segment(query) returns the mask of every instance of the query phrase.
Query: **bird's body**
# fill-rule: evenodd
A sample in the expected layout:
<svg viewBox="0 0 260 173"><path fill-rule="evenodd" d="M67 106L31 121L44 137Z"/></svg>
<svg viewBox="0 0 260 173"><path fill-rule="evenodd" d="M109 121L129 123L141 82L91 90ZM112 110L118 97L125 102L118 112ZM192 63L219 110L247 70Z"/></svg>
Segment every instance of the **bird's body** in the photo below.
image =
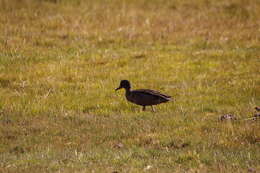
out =
<svg viewBox="0 0 260 173"><path fill-rule="evenodd" d="M170 96L160 93L160 92L148 89L145 89L131 90L130 82L126 80L122 80L119 87L116 90L123 88L125 88L125 95L127 100L135 104L143 106L143 110L145 110L145 106L151 106L166 102L170 101ZM153 107L152 108L153 110Z"/></svg>
<svg viewBox="0 0 260 173"><path fill-rule="evenodd" d="M126 91L125 97L126 95L127 100L138 105L145 106L157 105L158 104L169 101L170 99L170 97L155 91L146 89L137 89L139 90L135 90L127 92Z"/></svg>

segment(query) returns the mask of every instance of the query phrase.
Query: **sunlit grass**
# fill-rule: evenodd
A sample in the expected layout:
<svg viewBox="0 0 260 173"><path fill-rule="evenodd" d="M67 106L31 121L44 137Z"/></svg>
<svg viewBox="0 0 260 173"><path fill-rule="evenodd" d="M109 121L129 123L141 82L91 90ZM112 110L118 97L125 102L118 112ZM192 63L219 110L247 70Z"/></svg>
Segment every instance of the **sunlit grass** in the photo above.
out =
<svg viewBox="0 0 260 173"><path fill-rule="evenodd" d="M260 105L260 62L259 21L260 3L255 0L247 2L240 0L229 1L225 0L217 1L179 1L161 0L147 1L117 0L109 2L101 1L89 1L51 0L47 1L17 0L10 1L2 0L0 4L0 163L0 172L131 172L247 172L249 168L256 171L260 170L259 135L259 121L243 120L253 115L255 106ZM123 78L131 81L133 88L151 88L173 96L173 101L165 104L157 105L155 114L150 111L142 112L140 107L127 102L122 91L114 92ZM228 113L235 114L239 121L229 122L219 122L219 116Z"/></svg>

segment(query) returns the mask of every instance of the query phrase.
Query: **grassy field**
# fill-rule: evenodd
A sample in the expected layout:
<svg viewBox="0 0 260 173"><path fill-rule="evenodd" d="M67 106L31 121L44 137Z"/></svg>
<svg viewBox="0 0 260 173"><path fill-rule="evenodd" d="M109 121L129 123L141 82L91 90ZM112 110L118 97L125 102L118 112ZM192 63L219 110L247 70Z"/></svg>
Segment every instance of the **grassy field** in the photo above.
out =
<svg viewBox="0 0 260 173"><path fill-rule="evenodd" d="M64 173L81 172L211 172L260 172L260 120L242 120L254 115L254 107L260 104L260 0L245 0L139 0L74 0L0 0L0 172L9 173L60 172ZM123 90L116 92L114 90L122 79L130 80L134 88L146 88L155 89L172 96L174 101L156 106L156 112L141 111L141 107L129 103L125 100ZM235 121L220 122L217 118L226 113L234 114L239 120Z"/></svg>

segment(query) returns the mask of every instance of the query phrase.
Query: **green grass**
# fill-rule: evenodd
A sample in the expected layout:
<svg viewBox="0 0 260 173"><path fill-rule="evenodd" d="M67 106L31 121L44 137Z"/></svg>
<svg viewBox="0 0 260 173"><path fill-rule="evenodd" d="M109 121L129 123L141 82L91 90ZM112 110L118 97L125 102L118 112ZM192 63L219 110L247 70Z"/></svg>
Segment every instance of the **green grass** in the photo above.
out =
<svg viewBox="0 0 260 173"><path fill-rule="evenodd" d="M255 106L260 106L260 19L260 3L256 0L247 1L235 0L208 1L204 0L173 1L169 0L116 0L112 1L54 0L0 0L0 172L113 172L246 172L250 169L260 171L260 133L259 121L250 121L219 122L218 118L224 114L231 113L236 115L238 119L244 119L253 115ZM114 92L121 79L127 79L132 82L133 88L149 88L158 90L173 96L174 101L156 106L156 112L142 112L140 107L127 102L122 91Z"/></svg>

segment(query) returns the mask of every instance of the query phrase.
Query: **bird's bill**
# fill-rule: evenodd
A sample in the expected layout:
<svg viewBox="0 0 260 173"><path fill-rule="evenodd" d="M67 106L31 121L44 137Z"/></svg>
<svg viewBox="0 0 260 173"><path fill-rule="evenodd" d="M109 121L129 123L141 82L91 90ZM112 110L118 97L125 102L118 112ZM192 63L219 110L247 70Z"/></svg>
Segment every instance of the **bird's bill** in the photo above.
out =
<svg viewBox="0 0 260 173"><path fill-rule="evenodd" d="M123 87L119 87L114 90L116 91L122 88Z"/></svg>

